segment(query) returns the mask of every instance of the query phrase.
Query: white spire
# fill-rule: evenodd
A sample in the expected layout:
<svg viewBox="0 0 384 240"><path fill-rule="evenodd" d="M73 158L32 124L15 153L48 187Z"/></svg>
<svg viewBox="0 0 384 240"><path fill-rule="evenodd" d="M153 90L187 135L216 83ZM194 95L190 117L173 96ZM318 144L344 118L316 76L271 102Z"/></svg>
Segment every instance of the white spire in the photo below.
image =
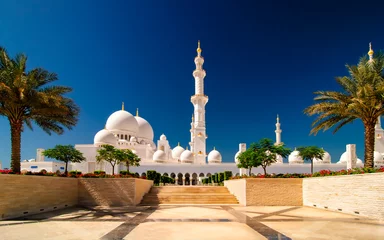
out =
<svg viewBox="0 0 384 240"><path fill-rule="evenodd" d="M378 129L382 129L381 124L381 116L379 116L376 123L375 128Z"/></svg>
<svg viewBox="0 0 384 240"><path fill-rule="evenodd" d="M276 129L275 131L276 135L276 140L275 145L281 144L281 134L282 130L280 128L279 115L277 115L276 124L275 123Z"/></svg>

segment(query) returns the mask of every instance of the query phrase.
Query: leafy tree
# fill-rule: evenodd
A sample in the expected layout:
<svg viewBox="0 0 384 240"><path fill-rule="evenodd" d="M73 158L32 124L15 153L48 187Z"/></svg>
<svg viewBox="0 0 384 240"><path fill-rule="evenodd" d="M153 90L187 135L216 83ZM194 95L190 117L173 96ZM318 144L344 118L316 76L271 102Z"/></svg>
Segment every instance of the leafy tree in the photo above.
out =
<svg viewBox="0 0 384 240"><path fill-rule="evenodd" d="M67 176L67 170L68 162L79 163L85 160L85 158L81 152L74 148L74 146L70 145L56 145L54 148L45 150L43 153L43 155L49 158L52 158L60 161L65 162L65 173Z"/></svg>
<svg viewBox="0 0 384 240"><path fill-rule="evenodd" d="M35 68L27 71L27 57L23 54L19 54L14 58L10 58L7 52L4 48L0 47L0 115L7 117L9 121L11 130L11 167L14 173L20 173L21 134L24 129L24 124L32 130L32 124L33 122L49 134L53 132L60 134L64 133L64 128L71 129L75 126L78 120L79 109L72 99L63 96L73 90L70 87L47 85L59 79L57 75L42 68Z"/></svg>
<svg viewBox="0 0 384 240"><path fill-rule="evenodd" d="M254 166L255 168L261 165L261 161L259 160L259 156L257 152L255 152L255 149L256 143L252 143L250 148L249 148L245 151L239 154L238 158L239 162L237 165L238 168L244 168L248 169L249 173L249 176L251 176L251 170Z"/></svg>
<svg viewBox="0 0 384 240"><path fill-rule="evenodd" d="M284 147L286 146L282 143L277 145L275 145L271 139L264 138L259 141L258 146L259 150L261 151L257 154L260 154L261 165L264 171L264 174L267 175L267 173L266 168L277 161L277 156L279 155L285 158L291 153L291 149Z"/></svg>
<svg viewBox="0 0 384 240"><path fill-rule="evenodd" d="M312 124L312 129L310 133L315 135L321 130L327 130L337 125L332 133L337 132L340 128L347 124L352 122L357 119L361 119L364 125L365 131L365 154L364 152L365 167L373 167L373 156L375 140L375 125L379 117L384 114L384 54L381 52L373 55L373 61L369 60L366 56L361 58L356 66L345 65L349 72L349 76L337 77L336 80L342 88L342 92L332 91L320 91L314 92L317 96L313 99L317 102L303 111L310 116L317 114L318 116Z"/></svg>
<svg viewBox="0 0 384 240"><path fill-rule="evenodd" d="M305 147L299 147L298 146L297 151L299 151L299 156L301 156L303 160L307 160L311 162L311 174L313 174L313 158L317 158L318 159L323 160L323 156L325 152L323 149L316 146L309 146Z"/></svg>
<svg viewBox="0 0 384 240"><path fill-rule="evenodd" d="M116 152L116 156L118 160L122 163L126 163L125 164L127 168L127 172L129 173L129 167L132 166L140 166L140 162L141 160L139 156L134 153L129 149L117 149Z"/></svg>
<svg viewBox="0 0 384 240"><path fill-rule="evenodd" d="M111 164L112 168L112 176L114 173L114 169L117 164L120 164L120 153L118 149L111 145L102 145L100 149L97 150L98 154L96 157L97 162L100 163L100 162L105 161Z"/></svg>

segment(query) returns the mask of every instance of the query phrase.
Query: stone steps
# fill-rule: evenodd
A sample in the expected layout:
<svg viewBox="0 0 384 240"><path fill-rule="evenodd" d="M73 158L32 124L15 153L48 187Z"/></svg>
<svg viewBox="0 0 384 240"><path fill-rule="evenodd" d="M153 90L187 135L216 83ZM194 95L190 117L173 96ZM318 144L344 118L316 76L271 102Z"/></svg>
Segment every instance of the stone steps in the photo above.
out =
<svg viewBox="0 0 384 240"><path fill-rule="evenodd" d="M202 187L192 186L166 186L162 187L152 187L149 193L145 195L140 205L174 204L234 204L238 204L238 201L235 196L231 194L226 187L218 186L206 186Z"/></svg>

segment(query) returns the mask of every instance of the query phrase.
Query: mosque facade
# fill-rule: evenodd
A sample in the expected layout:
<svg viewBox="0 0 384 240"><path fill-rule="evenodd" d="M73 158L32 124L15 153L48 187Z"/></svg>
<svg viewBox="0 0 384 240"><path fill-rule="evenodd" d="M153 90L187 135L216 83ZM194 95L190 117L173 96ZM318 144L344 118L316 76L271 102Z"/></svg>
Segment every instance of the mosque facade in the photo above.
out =
<svg viewBox="0 0 384 240"><path fill-rule="evenodd" d="M195 93L191 98L193 110L190 132L190 138L189 147L184 148L179 145L173 148L170 145L166 135L162 134L155 144L154 139L154 130L147 120L140 116L137 109L135 116L124 109L124 102L121 110L116 111L109 116L103 129L95 134L93 144L76 144L75 148L82 152L87 161L80 163L73 163L69 164L69 170L76 170L85 173L102 170L112 174L112 168L108 162L97 163L96 158L98 149L103 145L108 144L120 149L130 149L141 158L140 167L130 167L130 172L136 172L141 175L145 175L147 170L154 170L175 178L178 184L194 185L199 183L202 178L224 171L232 171L233 175L246 174L248 170L237 168L239 153L246 151L246 143L240 143L238 152L236 153L232 162L222 162L222 157L219 151L214 149L207 154L206 143L207 138L205 116L205 107L208 101L208 97L204 92L204 81L206 73L203 67L204 61L199 41L196 55L194 61L196 67L192 74L195 80ZM267 168L268 173L310 173L310 164L304 164L303 159L299 156L299 152L295 149L288 157L288 163L283 163L282 156L277 156L277 162ZM314 171L324 170L322 169L337 170L346 169L347 162L350 157L347 152L343 153L338 163L331 163L331 155L326 151L322 160L314 158ZM381 127L380 117L376 126L375 159L375 165L384 165L383 157L384 153L384 131ZM27 171L38 171L42 170L41 166L47 165L41 155L42 149L38 150L36 161L21 162L21 169ZM282 132L279 115L275 123L276 144L281 144L281 136ZM115 167L115 173L127 168L121 163ZM252 173L262 173L262 168L255 168ZM356 157L357 166L363 166L362 161ZM370 48L369 55L374 53ZM53 169L44 169L52 172Z"/></svg>

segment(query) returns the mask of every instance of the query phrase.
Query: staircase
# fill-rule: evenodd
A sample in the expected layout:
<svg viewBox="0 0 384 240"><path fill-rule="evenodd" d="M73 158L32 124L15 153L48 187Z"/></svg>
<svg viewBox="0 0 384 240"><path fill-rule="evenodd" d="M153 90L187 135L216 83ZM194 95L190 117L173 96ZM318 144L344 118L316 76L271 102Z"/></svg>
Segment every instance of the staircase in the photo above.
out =
<svg viewBox="0 0 384 240"><path fill-rule="evenodd" d="M235 196L230 193L226 187L220 186L163 186L161 187L152 187L149 193L146 194L143 198L141 205L147 205L170 204L218 204L216 205L225 204L238 204L238 201Z"/></svg>

